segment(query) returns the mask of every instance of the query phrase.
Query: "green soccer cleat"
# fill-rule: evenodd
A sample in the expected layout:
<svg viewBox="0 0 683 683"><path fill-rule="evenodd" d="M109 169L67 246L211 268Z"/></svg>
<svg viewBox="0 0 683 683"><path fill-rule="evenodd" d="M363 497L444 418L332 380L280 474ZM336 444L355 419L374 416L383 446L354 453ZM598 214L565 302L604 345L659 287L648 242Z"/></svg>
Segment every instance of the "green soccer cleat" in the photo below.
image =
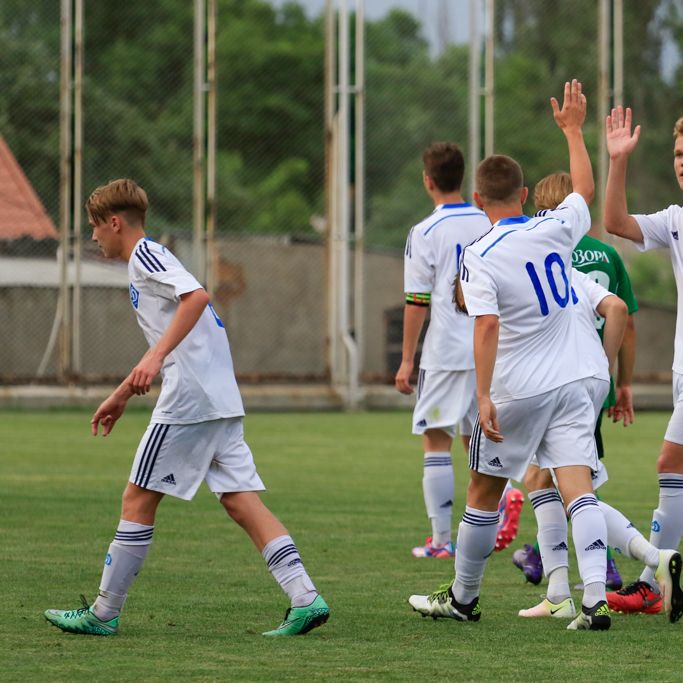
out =
<svg viewBox="0 0 683 683"><path fill-rule="evenodd" d="M287 609L283 622L276 629L262 633L265 636L285 636L302 635L317 627L322 625L328 620L330 613L330 609L320 594L310 605L303 607L292 607Z"/></svg>
<svg viewBox="0 0 683 683"><path fill-rule="evenodd" d="M66 632L80 634L104 636L109 636L117 634L119 625L119 616L107 621L100 620L92 611L85 598L81 596L83 607L78 609L65 611L51 609L44 612L44 616L47 621L57 627Z"/></svg>
<svg viewBox="0 0 683 683"><path fill-rule="evenodd" d="M600 601L590 609L583 606L581 611L575 619L567 626L567 630L608 630L611 625L610 611L606 601Z"/></svg>

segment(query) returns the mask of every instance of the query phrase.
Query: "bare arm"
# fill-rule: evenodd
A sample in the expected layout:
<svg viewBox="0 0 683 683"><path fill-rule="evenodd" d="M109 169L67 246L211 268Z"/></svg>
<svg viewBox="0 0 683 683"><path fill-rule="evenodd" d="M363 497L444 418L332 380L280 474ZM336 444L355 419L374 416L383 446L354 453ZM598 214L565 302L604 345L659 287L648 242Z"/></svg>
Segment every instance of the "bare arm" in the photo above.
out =
<svg viewBox="0 0 683 683"><path fill-rule="evenodd" d="M178 307L170 324L157 343L146 352L140 361L131 372L126 381L127 381L133 394L141 395L148 392L152 381L159 372L167 355L183 340L196 324L209 301L209 297L206 291L200 288L191 292L181 295Z"/></svg>
<svg viewBox="0 0 683 683"><path fill-rule="evenodd" d="M404 394L413 394L413 389L410 385L410 378L413 371L414 359L420 334L428 311L428 306L423 306L407 304L404 307L403 340L402 345L402 361L395 377L395 385L398 391Z"/></svg>
<svg viewBox="0 0 683 683"><path fill-rule="evenodd" d="M627 322L628 314L628 310L626 304L616 296L607 296L597 305L597 312L606 319L603 329L603 346L608 359L610 371L613 367L621 346Z"/></svg>
<svg viewBox="0 0 683 683"><path fill-rule="evenodd" d="M591 203L594 193L594 183L592 167L583 136L582 128L586 115L586 99L582 92L582 84L575 79L565 83L563 104L561 110L556 99L551 97L554 118L557 124L565 135L568 145L570 168L573 190L582 195L587 203Z"/></svg>
<svg viewBox="0 0 683 683"><path fill-rule="evenodd" d="M493 315L476 316L474 328L474 353L477 387L477 396L479 405L480 425L486 437L495 442L503 442L503 437L499 430L496 408L490 397L490 389L497 353L499 334L499 318Z"/></svg>
<svg viewBox="0 0 683 683"><path fill-rule="evenodd" d="M609 416L616 422L623 420L624 426L628 426L635 421L632 388L632 380L635 363L636 347L636 334L633 314L629 314L622 343L618 356L618 371L616 391L616 404L609 409Z"/></svg>
<svg viewBox="0 0 683 683"><path fill-rule="evenodd" d="M617 235L636 242L643 242L643 235L639 225L633 216L628 213L626 194L626 181L628 161L629 156L637 144L640 133L640 126L636 126L632 135L631 130L632 113L630 107L625 110L620 106L612 111L606 118L606 134L607 146L610 160L605 198L604 223L607 232Z"/></svg>

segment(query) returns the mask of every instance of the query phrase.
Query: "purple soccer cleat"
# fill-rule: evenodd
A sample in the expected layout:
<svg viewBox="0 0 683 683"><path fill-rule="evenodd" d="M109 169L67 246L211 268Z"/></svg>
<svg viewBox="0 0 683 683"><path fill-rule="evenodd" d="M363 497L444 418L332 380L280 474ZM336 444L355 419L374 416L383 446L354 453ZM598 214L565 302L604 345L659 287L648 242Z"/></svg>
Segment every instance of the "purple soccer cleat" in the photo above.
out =
<svg viewBox="0 0 683 683"><path fill-rule="evenodd" d="M607 561L606 582L606 588L611 591L617 591L622 588L623 582L614 559L610 559Z"/></svg>
<svg viewBox="0 0 683 683"><path fill-rule="evenodd" d="M513 553L512 562L522 571L528 582L537 585L541 582L543 575L543 567L541 558L532 545L525 544L523 548L517 550Z"/></svg>

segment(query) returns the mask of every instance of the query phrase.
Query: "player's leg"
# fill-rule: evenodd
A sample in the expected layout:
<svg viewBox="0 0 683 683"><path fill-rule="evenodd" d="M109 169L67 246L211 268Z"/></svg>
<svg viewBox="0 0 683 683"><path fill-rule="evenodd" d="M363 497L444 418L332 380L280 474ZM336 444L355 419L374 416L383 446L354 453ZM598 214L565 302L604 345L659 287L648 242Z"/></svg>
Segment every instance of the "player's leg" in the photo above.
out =
<svg viewBox="0 0 683 683"><path fill-rule="evenodd" d="M648 613L658 613L663 606L672 624L683 616L683 593L680 586L680 579L683 563L680 553L674 549L660 549L649 543L627 518L621 512L600 500L599 505L603 512L607 525L609 541L618 551L626 556L643 562L652 572L661 594L640 592L637 611ZM608 606L616 611L629 611L628 594L621 596L617 593L607 593ZM624 598L621 602L613 596Z"/></svg>
<svg viewBox="0 0 683 683"><path fill-rule="evenodd" d="M607 534L606 522L593 490L592 472L599 467L594 435L595 421L595 403L603 401L609 385L606 381L590 378L573 382L558 389L554 394L555 410L546 432L536 452L539 465L543 468L552 468L563 500L572 523L572 533L579 571L584 587L581 612L568 628L572 630L607 630L611 624L605 593Z"/></svg>
<svg viewBox="0 0 683 683"><path fill-rule="evenodd" d="M326 622L329 616L329 608L308 575L295 543L284 526L262 501L257 491L265 489L257 473L250 449L244 440L242 419L223 420L221 436L214 459L206 476L206 481L230 517L243 528L261 554L271 574L290 599L290 606L281 625L263 635L296 635L303 634Z"/></svg>
<svg viewBox="0 0 683 683"><path fill-rule="evenodd" d="M541 469L534 465L530 465L525 478L538 527L538 543L542 567L548 579L548 588L545 599L535 607L518 612L521 617L534 617L549 616L558 618L575 617L575 610L570 591L568 575L568 546L567 541L568 531L566 515L561 498L553 483L550 471ZM528 555L532 555L533 548L530 548Z"/></svg>
<svg viewBox="0 0 683 683"><path fill-rule="evenodd" d="M74 610L48 610L45 614L46 620L65 631L93 635L113 635L118 631L119 617L125 603L130 587L142 568L152 541L156 509L164 494L159 492L141 488L129 482L123 494L121 517L113 540L106 555L98 595L93 605L84 604L82 608Z"/></svg>
<svg viewBox="0 0 683 683"><path fill-rule="evenodd" d="M455 563L456 571L455 580L450 584L445 584L430 595L412 595L409 599L409 604L424 616L450 618L460 621L479 621L481 614L479 599L480 586L487 562L494 549L498 520L498 502L507 482L504 478L495 477L472 471L467 497L467 503L458 533L458 550Z"/></svg>
<svg viewBox="0 0 683 683"><path fill-rule="evenodd" d="M606 561L607 531L605 519L592 488L591 468L582 466L566 466L554 470L563 499L568 500L567 513L572 522L572 532L579 572L583 583L582 610L578 617L568 626L572 630L607 630L611 624L606 599Z"/></svg>
<svg viewBox="0 0 683 683"><path fill-rule="evenodd" d="M455 490L454 473L451 456L452 436L442 429L427 429L423 435L423 447L424 453L422 486L426 512L431 526L431 534L424 546L413 547L412 554L416 557L452 557L454 553L452 538L452 513Z"/></svg>
<svg viewBox="0 0 683 683"><path fill-rule="evenodd" d="M123 494L121 517L113 540L107 552L98 596L94 604L73 610L48 610L45 614L46 619L63 630L78 633L98 635L112 635L118 631L119 617L130 587L143 565L152 541L156 510L165 492L176 493L172 490L164 491L169 485L159 481L164 476L165 468L173 466L173 443L177 426L151 423L148 427L139 444L131 471L129 482ZM175 470L180 478L180 470Z"/></svg>
<svg viewBox="0 0 683 683"><path fill-rule="evenodd" d="M467 430L467 417L471 422L476 412L474 371L438 371L420 370L417 401L413 415L413 433L423 435L423 493L426 511L431 525L431 532L424 545L413 548L412 553L415 557L449 558L454 556L454 546L452 540L452 514L455 492L454 472L451 455L452 443L458 426L466 425L462 436Z"/></svg>

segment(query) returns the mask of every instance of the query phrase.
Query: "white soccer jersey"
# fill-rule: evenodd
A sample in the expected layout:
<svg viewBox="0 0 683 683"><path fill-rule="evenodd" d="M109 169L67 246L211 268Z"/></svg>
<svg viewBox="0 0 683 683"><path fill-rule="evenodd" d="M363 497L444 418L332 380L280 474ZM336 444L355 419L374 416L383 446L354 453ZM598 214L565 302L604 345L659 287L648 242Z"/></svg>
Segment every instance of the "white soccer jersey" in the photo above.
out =
<svg viewBox="0 0 683 683"><path fill-rule="evenodd" d="M656 248L668 248L670 252L677 289L677 316L674 349L673 371L683 375L683 253L679 236L683 239L683 207L676 205L671 205L666 209L653 214L633 216L640 226L644 239L643 243L634 243L641 252Z"/></svg>
<svg viewBox="0 0 683 683"><path fill-rule="evenodd" d="M591 220L587 205L581 194L572 193L554 210L533 218L522 216L507 218L497 222L489 233L465 249L460 273L465 300L470 316L494 315L499 317L500 327L498 351L491 389L493 400L504 401L538 395L565 384L593 375L577 363L581 350L578 330L572 308L572 250L581 237L590 229Z"/></svg>
<svg viewBox="0 0 683 683"><path fill-rule="evenodd" d="M175 349L166 357L161 372L163 380L160 395L152 415L152 423L187 424L245 415L235 378L228 340L223 324L209 304L193 328ZM165 247L146 237L137 242L129 260L130 298L140 326L150 346L155 345L169 326L176 312L180 296L201 288L199 283Z"/></svg>
<svg viewBox="0 0 683 683"><path fill-rule="evenodd" d="M468 316L457 311L453 302L453 284L464 248L490 229L491 225L484 212L467 203L438 205L430 215L410 230L406 245L404 263L404 289L406 294L431 294L430 321L423 344L420 367L426 370L465 370L474 368L472 340L473 324Z"/></svg>
<svg viewBox="0 0 683 683"><path fill-rule="evenodd" d="M572 286L574 290L575 310L580 339L580 353L576 362L581 364L588 376L599 378L609 382L609 363L595 325L598 306L607 296L615 296L589 276L576 269L572 269Z"/></svg>

